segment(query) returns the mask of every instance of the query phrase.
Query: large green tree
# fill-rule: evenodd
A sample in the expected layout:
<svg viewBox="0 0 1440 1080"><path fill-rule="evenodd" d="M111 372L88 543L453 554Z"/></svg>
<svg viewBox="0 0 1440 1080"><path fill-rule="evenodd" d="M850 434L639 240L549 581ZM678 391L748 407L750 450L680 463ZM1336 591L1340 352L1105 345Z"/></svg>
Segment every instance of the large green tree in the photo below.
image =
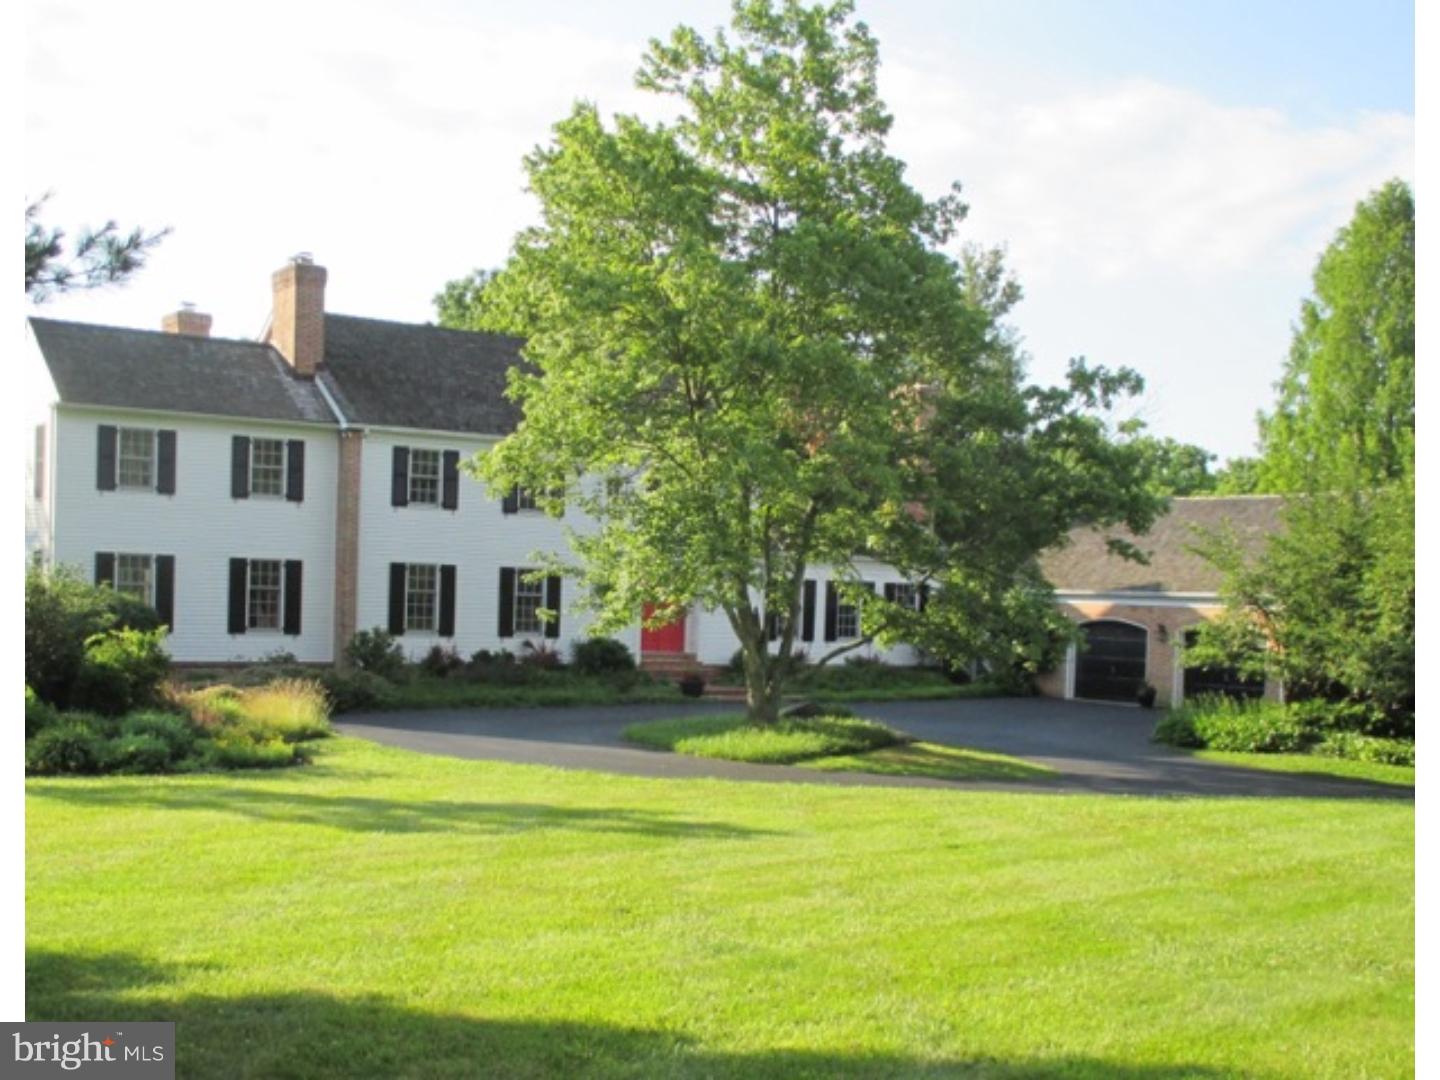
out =
<svg viewBox="0 0 1440 1080"><path fill-rule="evenodd" d="M1358 204L1353 217L1322 254L1313 274L1313 296L1304 300L1273 413L1260 416L1262 489L1276 492L1303 491L1322 485L1364 486L1401 478L1414 452L1415 392L1414 359L1415 226L1413 193L1404 182L1392 180Z"/></svg>
<svg viewBox="0 0 1440 1080"><path fill-rule="evenodd" d="M98 228L85 227L68 247L64 230L46 225L41 219L41 212L49 195L27 204L25 214L25 294L38 304L58 293L120 283L142 268L151 251L169 233L168 228L149 234L139 227L124 233L113 219Z"/></svg>
<svg viewBox="0 0 1440 1080"><path fill-rule="evenodd" d="M1284 680L1290 697L1315 696L1364 704L1392 731L1405 731L1414 721L1414 202L1408 186L1393 180L1366 199L1320 258L1314 275L1314 296L1304 301L1275 411L1261 418L1262 455L1249 480L1256 488L1288 494L1283 533L1272 538L1258 560L1248 561L1232 538L1211 535L1203 550L1225 573L1226 619L1203 633L1194 661L1246 661Z"/></svg>
<svg viewBox="0 0 1440 1080"><path fill-rule="evenodd" d="M914 641L943 656L1033 664L1058 627L1033 557L1081 520L1143 528L1157 511L1134 448L1113 441L1105 416L1116 397L1139 390L1136 376L1074 366L1065 388L1024 389L1013 336L999 321L1020 293L993 252L944 253L966 210L955 191L929 202L905 182L903 164L885 151L891 120L876 94L877 44L846 2L816 8L752 0L736 3L731 31L706 40L688 27L649 47L638 85L676 103L679 115L663 124L620 115L608 126L593 105L580 104L525 161L543 222L519 236L507 267L483 284L479 325L525 335L529 371L512 371L510 392L524 408L524 422L475 466L495 491L525 484L548 509L578 505L597 525L574 536L575 565L550 564L577 577L601 631L626 626L649 603L657 624L696 604L723 611L742 647L751 717L773 720L793 661L806 571L829 564L860 611L866 639ZM919 586L913 597L879 597L862 588L862 558L894 564Z"/></svg>

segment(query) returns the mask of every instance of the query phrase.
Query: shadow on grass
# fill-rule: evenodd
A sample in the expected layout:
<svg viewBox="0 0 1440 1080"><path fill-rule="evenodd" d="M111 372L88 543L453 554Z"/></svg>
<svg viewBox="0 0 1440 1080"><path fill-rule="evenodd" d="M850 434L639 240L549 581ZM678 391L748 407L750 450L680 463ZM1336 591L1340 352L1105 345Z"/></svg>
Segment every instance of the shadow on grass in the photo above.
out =
<svg viewBox="0 0 1440 1080"><path fill-rule="evenodd" d="M916 741L859 754L830 757L799 763L804 767L825 771L856 771L882 775L917 776L956 781L980 780L989 781L1050 781L1058 778L1058 774L1052 769L1004 755L939 744Z"/></svg>
<svg viewBox="0 0 1440 1080"><path fill-rule="evenodd" d="M910 1077L972 1076L1006 1080L1083 1077L1123 1080L1211 1080L1227 1073L1194 1064L1143 1066L1068 1055L1013 1062L983 1058L960 1060L891 1053L783 1050L730 1053L706 1049L684 1031L620 1027L564 1020L504 1019L416 1011L377 994L345 999L316 991L214 996L185 993L174 984L183 972L127 954L75 955L34 950L27 955L27 1018L43 1020L176 1021L176 1075L187 1077L321 1078L576 1077Z"/></svg>
<svg viewBox="0 0 1440 1080"><path fill-rule="evenodd" d="M558 806L540 803L386 799L349 796L328 796L231 784L222 788L175 785L144 787L128 783L88 783L83 786L49 784L31 789L30 796L98 809L135 808L206 811L237 815L270 823L320 826L356 832L393 833L441 832L488 835L546 829L700 839L735 839L784 835L778 832L713 821L683 819L663 812L619 808Z"/></svg>

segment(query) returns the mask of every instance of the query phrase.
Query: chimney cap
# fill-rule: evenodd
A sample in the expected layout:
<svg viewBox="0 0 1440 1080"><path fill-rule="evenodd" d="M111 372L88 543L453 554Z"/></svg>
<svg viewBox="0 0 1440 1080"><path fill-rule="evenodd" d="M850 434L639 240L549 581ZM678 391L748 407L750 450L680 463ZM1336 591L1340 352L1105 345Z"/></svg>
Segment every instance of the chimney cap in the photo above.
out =
<svg viewBox="0 0 1440 1080"><path fill-rule="evenodd" d="M313 254L307 251L303 251L295 254L291 258L291 262L300 265L311 265L314 261Z"/></svg>

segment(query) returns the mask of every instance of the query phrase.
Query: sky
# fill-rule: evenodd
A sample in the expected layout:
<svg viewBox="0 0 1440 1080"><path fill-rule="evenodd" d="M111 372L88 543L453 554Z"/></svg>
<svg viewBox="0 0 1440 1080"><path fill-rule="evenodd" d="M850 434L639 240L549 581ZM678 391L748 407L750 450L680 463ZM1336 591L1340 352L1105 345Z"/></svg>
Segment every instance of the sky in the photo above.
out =
<svg viewBox="0 0 1440 1080"><path fill-rule="evenodd" d="M1058 381L1070 357L1139 370L1148 388L1133 410L1157 434L1199 444L1225 458L1253 453L1256 411L1269 407L1315 260L1363 197L1393 175L1414 182L1414 5L1386 0L860 0L858 13L880 41L880 91L895 119L889 150L908 163L910 181L933 198L958 179L971 211L957 241L1003 247L1026 298L1012 313L1036 382ZM45 221L70 229L107 220L173 230L128 286L56 298L32 314L157 329L162 315L188 301L214 316L217 336L255 337L269 312L269 275L295 253L308 252L329 271L328 310L408 321L433 320L433 297L447 279L503 263L515 233L537 218L520 163L579 98L604 112L665 116L669 107L632 86L645 43L683 21L707 33L728 19L728 2L424 1L335 5L297 0L206 6L145 0L115 3L26 0L23 182L27 199L51 191Z"/></svg>

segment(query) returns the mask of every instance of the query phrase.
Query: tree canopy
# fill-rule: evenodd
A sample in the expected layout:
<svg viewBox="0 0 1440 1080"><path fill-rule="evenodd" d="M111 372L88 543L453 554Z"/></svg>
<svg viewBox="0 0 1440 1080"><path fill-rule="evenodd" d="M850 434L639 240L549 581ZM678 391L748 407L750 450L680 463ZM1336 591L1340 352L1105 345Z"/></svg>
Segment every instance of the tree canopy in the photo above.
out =
<svg viewBox="0 0 1440 1080"><path fill-rule="evenodd" d="M904 181L904 164L885 151L891 118L876 94L877 43L846 2L817 7L746 0L736 4L731 29L707 40L685 26L649 47L637 83L677 104L678 115L663 124L620 115L607 125L592 104L580 104L524 162L543 220L517 238L509 264L483 286L475 324L525 336L530 371L511 371L510 393L523 406L524 422L475 466L495 491L520 483L541 493L541 506L579 505L597 524L572 536L576 564L549 566L577 576L602 632L630 624L647 602L660 623L695 603L723 611L743 648L751 716L773 719L798 637L806 570L826 564L860 610L867 640L917 642L943 657L1034 664L1061 627L1033 558L1080 521L1145 528L1161 503L1146 487L1138 452L1113 438L1107 410L1141 385L1134 373L1093 370L1076 360L1064 388L1025 388L1014 336L1000 321L1021 294L995 252L946 253L966 212L957 189L929 201ZM893 564L920 588L893 603L864 589L865 558Z"/></svg>
<svg viewBox="0 0 1440 1080"><path fill-rule="evenodd" d="M1273 414L1261 417L1262 457L1244 473L1232 464L1233 482L1288 494L1282 534L1272 537L1258 562L1247 562L1231 537L1209 536L1203 550L1225 573L1226 618L1202 632L1194 662L1237 661L1266 669L1286 683L1287 696L1351 701L1372 710L1376 724L1395 734L1414 730L1414 200L1406 184L1393 180L1366 199L1317 262L1313 298L1305 300Z"/></svg>
<svg viewBox="0 0 1440 1080"><path fill-rule="evenodd" d="M143 267L151 251L169 232L168 228L149 234L139 227L124 233L113 219L97 229L84 227L68 251L63 230L46 226L39 218L48 195L26 205L25 270L25 294L39 304L57 293L121 283Z"/></svg>
<svg viewBox="0 0 1440 1080"><path fill-rule="evenodd" d="M1405 182L1392 180L1358 204L1353 217L1321 255L1313 275L1313 296L1304 300L1273 413L1260 417L1262 487L1273 492L1304 491L1320 483L1356 486L1401 478L1414 453L1415 391L1414 360L1414 196Z"/></svg>

